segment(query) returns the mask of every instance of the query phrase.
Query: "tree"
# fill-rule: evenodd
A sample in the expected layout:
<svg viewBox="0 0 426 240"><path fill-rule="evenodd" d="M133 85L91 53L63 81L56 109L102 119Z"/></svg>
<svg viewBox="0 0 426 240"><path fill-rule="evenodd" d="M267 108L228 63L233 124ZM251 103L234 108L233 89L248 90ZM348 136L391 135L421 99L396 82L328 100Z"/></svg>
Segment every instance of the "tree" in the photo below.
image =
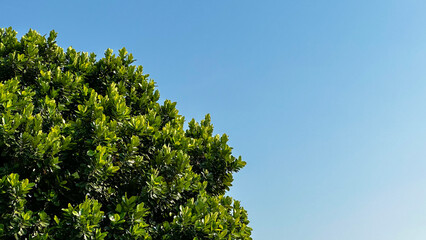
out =
<svg viewBox="0 0 426 240"><path fill-rule="evenodd" d="M231 185L233 172L240 170L246 163L239 157L234 157L226 135L213 135L213 128L208 114L200 124L192 120L184 130L184 119L175 108L176 103L166 100L162 105L158 103L159 93L153 80L143 73L141 66L132 65L134 58L123 47L116 56L111 49L106 50L104 58L97 60L94 53L78 52L70 47L65 51L56 44L56 33L52 30L47 38L30 29L19 41L13 28L0 29L0 239L250 239L251 229L248 225L247 214L238 201L224 195Z"/></svg>

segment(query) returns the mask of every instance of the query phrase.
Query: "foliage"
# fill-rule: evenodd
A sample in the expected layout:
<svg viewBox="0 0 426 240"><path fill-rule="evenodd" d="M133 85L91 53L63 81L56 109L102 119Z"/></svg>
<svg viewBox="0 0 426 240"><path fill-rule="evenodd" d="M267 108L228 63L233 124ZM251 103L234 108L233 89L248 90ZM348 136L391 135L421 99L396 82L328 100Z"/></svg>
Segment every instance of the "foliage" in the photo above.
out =
<svg viewBox="0 0 426 240"><path fill-rule="evenodd" d="M184 117L178 114L173 102L166 100L162 105L158 103L160 93L155 88L155 83L144 74L141 66L132 65L134 59L123 47L116 56L109 48L99 61L93 53L78 52L70 47L65 51L55 43L57 34L53 31L47 36L42 36L32 29L18 41L15 30L0 28L0 239L251 239L246 212L238 202L224 195L231 185L233 174L246 164L239 158L234 157L226 135L214 136L209 114L200 124L192 119L184 130Z"/></svg>

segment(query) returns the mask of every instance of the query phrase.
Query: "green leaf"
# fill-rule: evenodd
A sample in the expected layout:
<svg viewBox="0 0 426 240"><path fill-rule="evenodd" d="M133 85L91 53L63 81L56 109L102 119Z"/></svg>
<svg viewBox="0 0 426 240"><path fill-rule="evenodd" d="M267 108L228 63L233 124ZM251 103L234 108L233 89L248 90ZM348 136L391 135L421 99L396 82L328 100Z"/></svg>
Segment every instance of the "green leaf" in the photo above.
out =
<svg viewBox="0 0 426 240"><path fill-rule="evenodd" d="M87 155L91 157L95 155L96 153L96 152L92 150L88 150L87 153Z"/></svg>

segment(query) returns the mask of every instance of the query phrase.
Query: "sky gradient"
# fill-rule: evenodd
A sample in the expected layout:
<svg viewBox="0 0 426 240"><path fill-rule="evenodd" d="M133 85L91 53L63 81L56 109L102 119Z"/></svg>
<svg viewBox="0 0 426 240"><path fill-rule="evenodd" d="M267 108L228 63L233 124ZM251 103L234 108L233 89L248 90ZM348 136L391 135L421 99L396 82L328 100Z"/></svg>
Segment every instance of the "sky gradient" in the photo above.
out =
<svg viewBox="0 0 426 240"><path fill-rule="evenodd" d="M304 240L422 240L426 238L426 16L426 2L413 0L305 1L268 0L262 1L208 1L204 0L172 1L3 1L1 5L0 27L13 27L21 37L30 28L47 35L52 28L58 32L58 44L65 49L70 45L78 51L95 52L100 58L108 47L116 52L123 47L133 54L137 61L157 84L162 100L169 99L177 102L177 108L187 121L194 118L199 122L207 112L211 114L216 133L229 135L235 155L241 155L248 165L235 175L234 185L229 194L239 200L248 212L254 239Z"/></svg>

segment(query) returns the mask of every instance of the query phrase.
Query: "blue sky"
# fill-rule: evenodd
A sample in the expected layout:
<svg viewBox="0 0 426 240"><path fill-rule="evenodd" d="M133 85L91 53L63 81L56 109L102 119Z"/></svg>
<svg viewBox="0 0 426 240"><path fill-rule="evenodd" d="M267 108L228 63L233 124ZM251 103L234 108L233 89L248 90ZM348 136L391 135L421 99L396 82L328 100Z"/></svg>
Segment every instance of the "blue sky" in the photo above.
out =
<svg viewBox="0 0 426 240"><path fill-rule="evenodd" d="M162 97L177 102L177 109L188 119L201 120L206 113L211 114L216 134L228 133L235 155L241 155L248 165L235 176L234 185L229 194L239 200L248 211L254 239L323 240L420 240L426 237L426 16L426 2L413 0L301 1L239 1L235 0L221 1L96 1L89 1L6 1L2 4L0 18L1 27L11 26L22 35L31 28L45 35L53 28L59 33L58 44L65 48L72 46L79 51L95 52L101 57L106 48L117 50L125 46L157 83Z"/></svg>

